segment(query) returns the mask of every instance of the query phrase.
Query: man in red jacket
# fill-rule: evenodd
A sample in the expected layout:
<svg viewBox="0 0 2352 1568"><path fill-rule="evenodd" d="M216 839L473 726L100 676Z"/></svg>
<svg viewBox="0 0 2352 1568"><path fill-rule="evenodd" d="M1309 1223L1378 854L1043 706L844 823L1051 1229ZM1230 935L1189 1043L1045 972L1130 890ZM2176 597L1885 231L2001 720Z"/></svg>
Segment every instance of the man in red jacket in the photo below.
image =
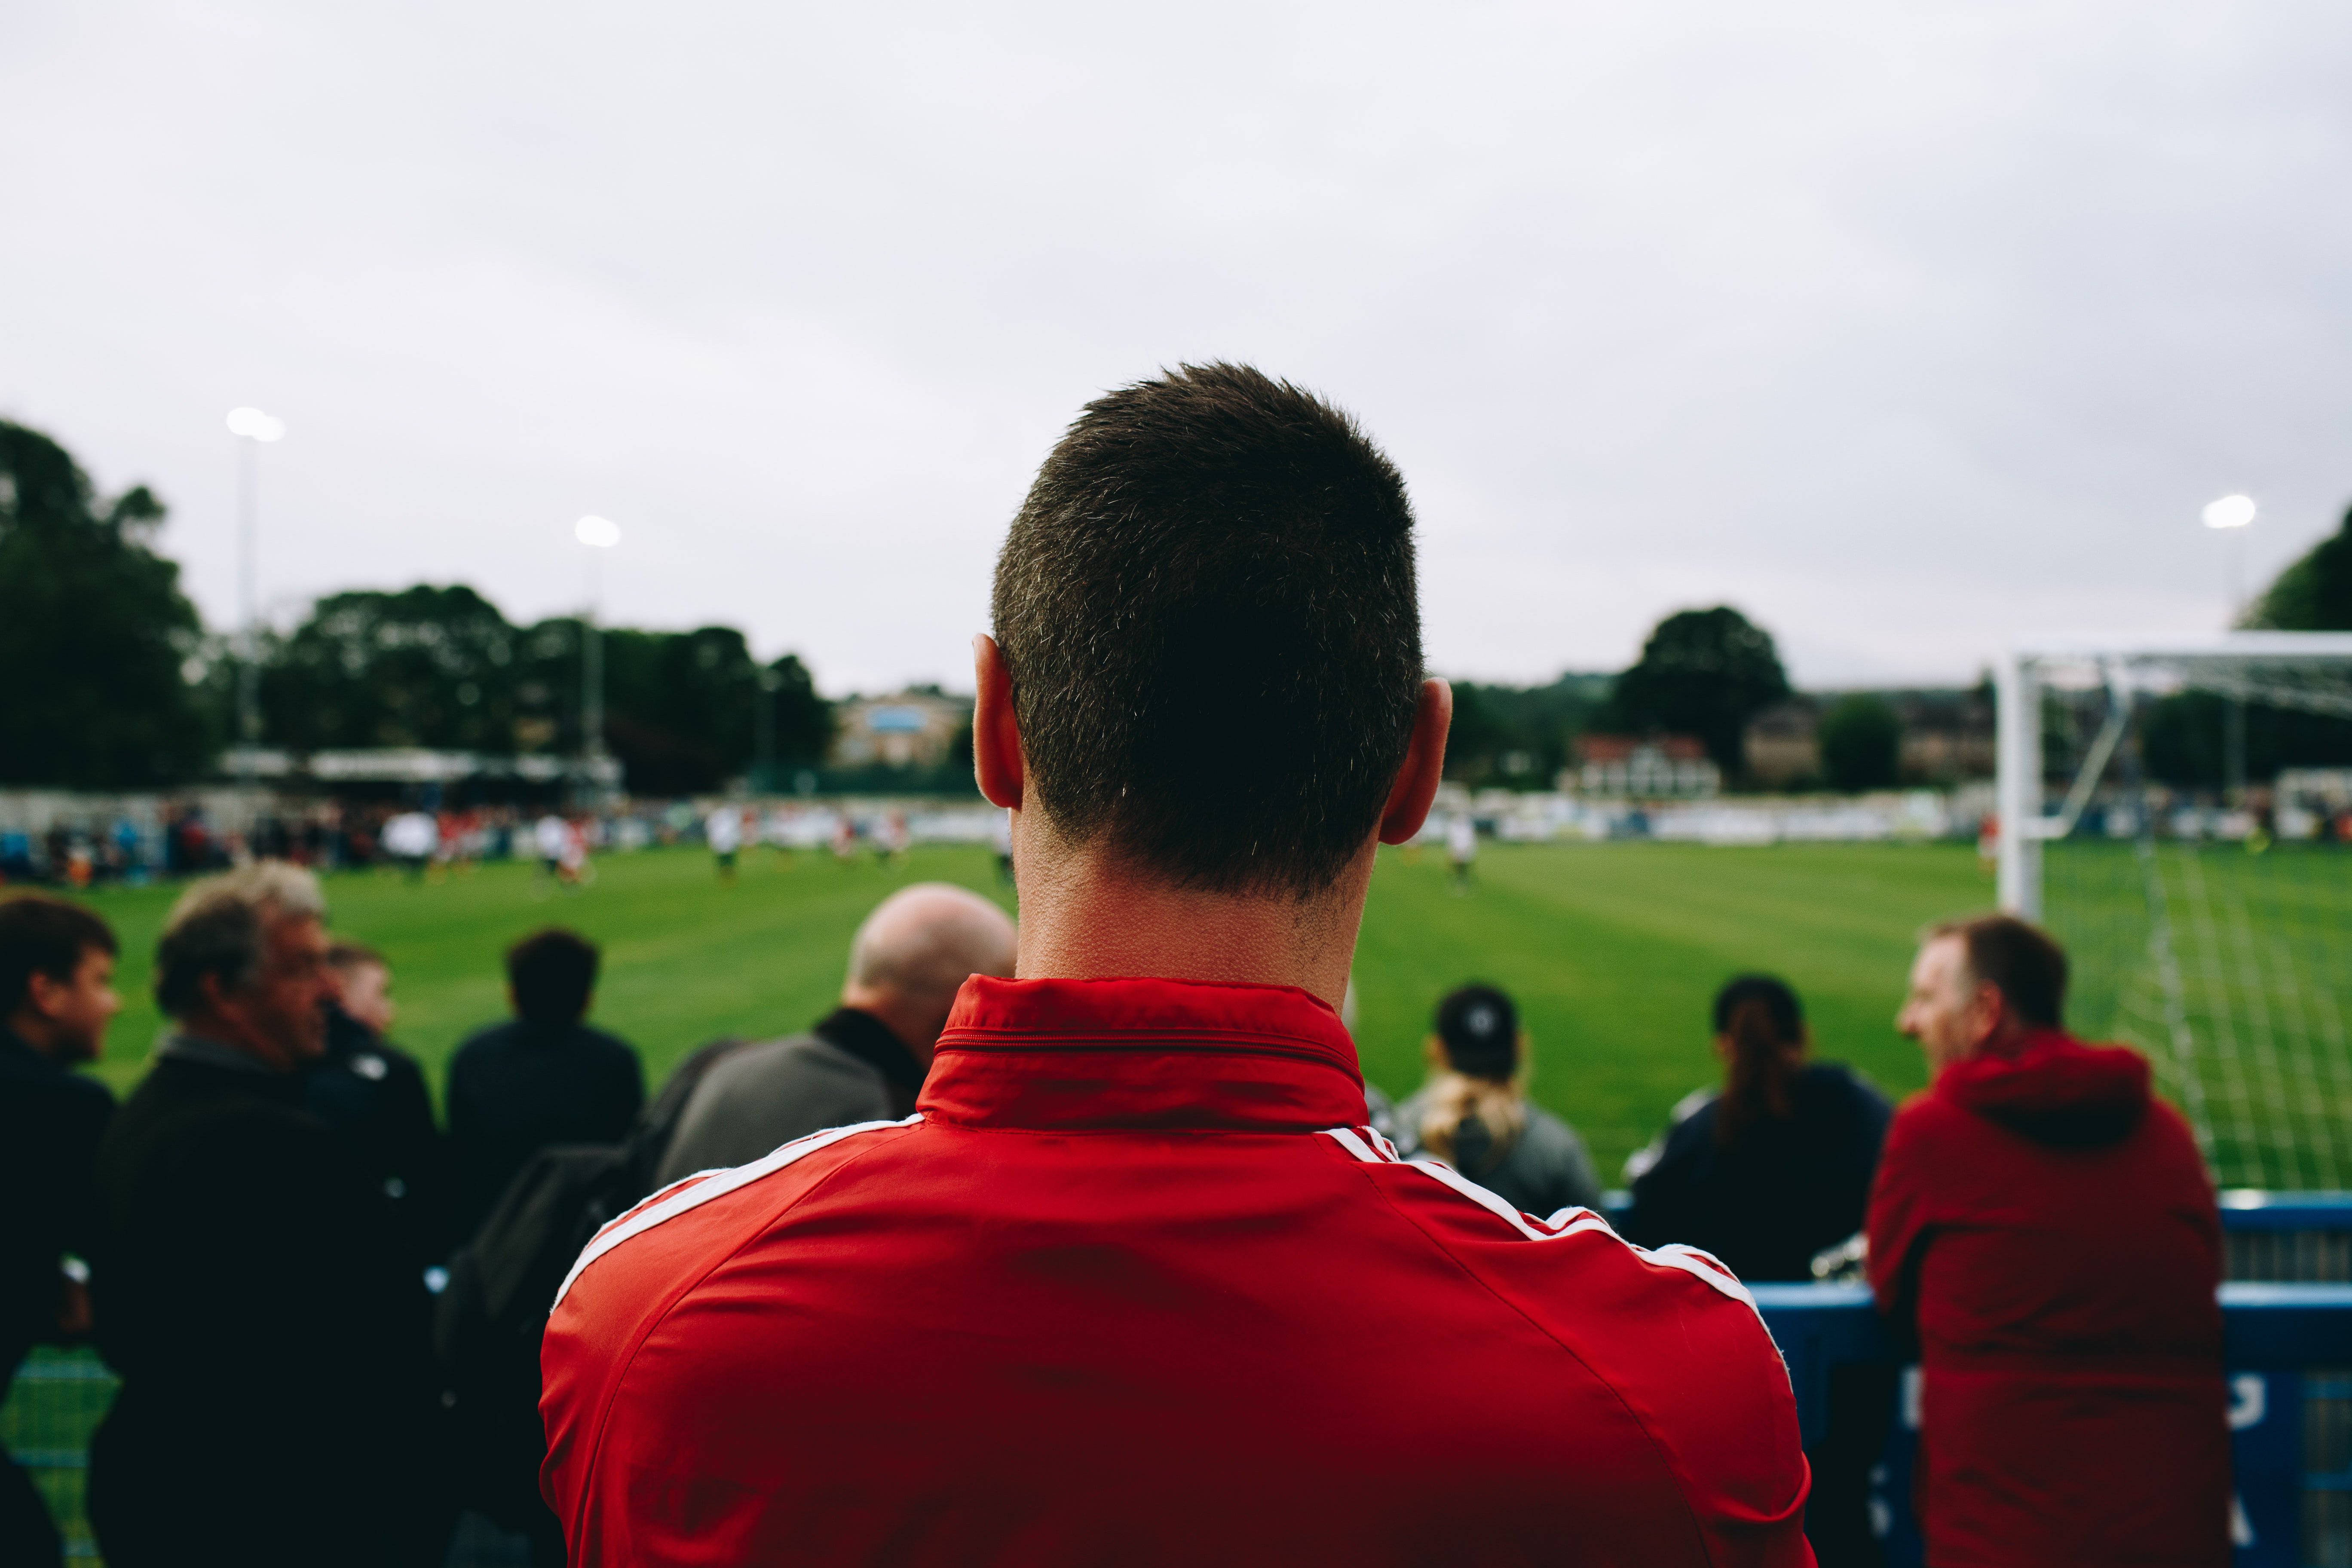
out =
<svg viewBox="0 0 2352 1568"><path fill-rule="evenodd" d="M1916 1331L1924 1374L1918 1497L1931 1565L2226 1564L2231 1490L2220 1307L2221 1240L2214 1194L2187 1124L2150 1095L2147 1061L2127 1048L2082 1045L2061 1029L2067 960L2053 941L2021 921L1997 915L1933 928L1920 949L1897 1026L1923 1047L1932 1084L1897 1111L1880 1159L1868 1224L1870 1271L1881 1308L1902 1330Z"/></svg>
<svg viewBox="0 0 2352 1568"><path fill-rule="evenodd" d="M678 1183L607 1227L581 1256L544 1338L545 1495L565 1525L573 1563L1502 1563L1803 1565L1806 1476L1787 1377L1742 1286L1712 1259L1682 1247L1637 1251L1584 1209L1530 1217L1439 1165L1403 1162L1370 1126L1355 1051L1338 1016L1377 846L1415 834L1439 782L1451 694L1423 676L1409 508L1399 475L1343 413L1248 368L1211 364L1119 390L1091 405L1048 458L1013 526L996 573L993 639L976 638L975 764L984 795L1010 811L1022 916L1016 979L967 982L911 1117L815 1133L749 1165Z"/></svg>

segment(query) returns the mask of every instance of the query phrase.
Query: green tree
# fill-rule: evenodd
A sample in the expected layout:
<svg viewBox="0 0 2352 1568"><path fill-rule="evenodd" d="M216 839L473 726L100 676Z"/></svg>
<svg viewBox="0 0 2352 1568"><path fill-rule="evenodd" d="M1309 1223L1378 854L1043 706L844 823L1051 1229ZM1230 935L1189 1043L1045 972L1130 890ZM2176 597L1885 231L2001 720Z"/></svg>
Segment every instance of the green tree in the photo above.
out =
<svg viewBox="0 0 2352 1568"><path fill-rule="evenodd" d="M1542 687L1522 688L1454 681L1454 720L1447 739L1446 777L1472 784L1497 784L1511 787L1549 787L1570 754L1573 740L1605 700L1613 678L1569 673Z"/></svg>
<svg viewBox="0 0 2352 1568"><path fill-rule="evenodd" d="M1790 695L1790 688L1771 636L1728 605L1670 615L1655 627L1636 664L1619 679L1608 709L1608 727L1630 733L1688 733L1701 737L1710 755L1727 775L1737 775L1742 769L1742 732L1751 717Z"/></svg>
<svg viewBox="0 0 2352 1568"><path fill-rule="evenodd" d="M1858 693L1843 700L1831 708L1821 723L1819 741L1823 772L1833 789L1857 791L1892 786L1898 777L1902 725L1895 710L1880 697Z"/></svg>
<svg viewBox="0 0 2352 1568"><path fill-rule="evenodd" d="M37 431L0 421L0 783L104 788L169 784L198 774L216 748L220 731L194 680L201 679L205 644L198 615L179 586L179 567L152 548L165 507L143 486L104 502L66 450Z"/></svg>
<svg viewBox="0 0 2352 1568"><path fill-rule="evenodd" d="M2244 625L2256 629L2314 631L2352 630L2352 508L2348 508L2337 531L2318 543L2283 571L2246 616Z"/></svg>
<svg viewBox="0 0 2352 1568"><path fill-rule="evenodd" d="M322 597L301 626L267 648L259 691L267 742L296 750L411 746L507 754L516 750L518 629L471 587L419 585L397 592L354 591Z"/></svg>

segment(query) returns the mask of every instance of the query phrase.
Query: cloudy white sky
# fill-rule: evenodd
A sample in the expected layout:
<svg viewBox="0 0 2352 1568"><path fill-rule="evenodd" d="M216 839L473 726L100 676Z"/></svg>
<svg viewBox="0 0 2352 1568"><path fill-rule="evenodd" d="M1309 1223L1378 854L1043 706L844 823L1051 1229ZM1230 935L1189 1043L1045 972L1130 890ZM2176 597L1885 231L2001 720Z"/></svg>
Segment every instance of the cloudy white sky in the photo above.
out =
<svg viewBox="0 0 2352 1568"><path fill-rule="evenodd" d="M603 588L608 616L643 625L738 624L763 653L800 650L832 691L967 677L994 548L1036 462L1087 396L1184 359L1246 358L1349 405L1403 467L1420 509L1430 656L1448 673L1524 679L1624 664L1660 613L1727 600L1771 627L1804 683L1966 679L2014 635L2212 629L2224 618L2224 557L2197 511L2222 491L2250 490L2263 509L2244 546L2250 584L2330 530L2352 496L2352 17L2337 4L1694 4L778 6L0 4L0 413L55 435L109 488L151 482L174 509L164 539L215 625L236 616L234 405L259 405L291 427L263 457L263 594L280 619L331 588L465 580L521 619L575 606L585 590L573 520L593 510L623 527Z"/></svg>

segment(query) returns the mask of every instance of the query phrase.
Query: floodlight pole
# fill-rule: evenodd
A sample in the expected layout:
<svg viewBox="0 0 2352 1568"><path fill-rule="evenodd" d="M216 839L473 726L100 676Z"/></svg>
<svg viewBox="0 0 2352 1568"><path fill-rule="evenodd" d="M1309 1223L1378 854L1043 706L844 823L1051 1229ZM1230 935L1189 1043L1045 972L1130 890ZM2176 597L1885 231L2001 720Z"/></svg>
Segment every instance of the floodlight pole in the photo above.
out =
<svg viewBox="0 0 2352 1568"><path fill-rule="evenodd" d="M258 440L248 435L236 436L239 451L239 573L242 643L237 688L237 731L239 738L239 781L248 794L257 781L256 752L259 734L258 696L257 485Z"/></svg>
<svg viewBox="0 0 2352 1568"><path fill-rule="evenodd" d="M588 602L582 619L583 696L583 752L592 786L595 774L595 763L604 755L604 675L598 613L601 590L597 546L587 546Z"/></svg>
<svg viewBox="0 0 2352 1568"><path fill-rule="evenodd" d="M2040 859L2041 777L2040 689L2032 660L2014 648L2005 655L1996 670L1997 725L1996 840L1998 861L1998 900L2002 910L2027 920L2037 920L2041 912Z"/></svg>
<svg viewBox="0 0 2352 1568"><path fill-rule="evenodd" d="M782 683L775 671L765 666L758 666L755 686L753 793L766 794L773 791L774 752L774 694Z"/></svg>

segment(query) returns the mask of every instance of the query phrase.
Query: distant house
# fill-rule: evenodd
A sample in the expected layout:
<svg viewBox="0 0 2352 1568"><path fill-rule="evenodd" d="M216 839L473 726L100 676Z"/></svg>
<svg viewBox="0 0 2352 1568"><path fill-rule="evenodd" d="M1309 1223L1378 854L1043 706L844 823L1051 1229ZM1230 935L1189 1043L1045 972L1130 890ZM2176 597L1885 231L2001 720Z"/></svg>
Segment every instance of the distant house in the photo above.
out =
<svg viewBox="0 0 2352 1568"><path fill-rule="evenodd" d="M1783 789L1814 783L1821 776L1820 710L1813 700L1800 697L1772 706L1753 718L1743 731L1743 757L1748 774L1756 785L1768 789Z"/></svg>
<svg viewBox="0 0 2352 1568"><path fill-rule="evenodd" d="M1691 735L1650 738L1587 734L1575 742L1576 765L1564 773L1563 784L1587 795L1641 798L1706 798L1720 793L1721 772L1706 752L1704 742Z"/></svg>
<svg viewBox="0 0 2352 1568"><path fill-rule="evenodd" d="M971 703L928 691L910 691L878 699L853 699L837 708L838 726L831 761L837 766L934 766L945 761L958 733L971 721Z"/></svg>
<svg viewBox="0 0 2352 1568"><path fill-rule="evenodd" d="M1980 690L1941 690L1895 691L1887 696L1903 723L1898 771L1906 782L1946 783L1993 776L1996 771L1997 743L1994 711L1988 694Z"/></svg>
<svg viewBox="0 0 2352 1568"><path fill-rule="evenodd" d="M1907 784L1948 784L1993 775L1997 745L1991 704L1980 691L1946 689L1870 692L1891 707L1901 722L1898 774ZM1822 776L1820 731L1823 712L1851 693L1827 693L1792 698L1758 714L1743 731L1744 759L1748 780L1763 789L1783 789L1818 784Z"/></svg>

